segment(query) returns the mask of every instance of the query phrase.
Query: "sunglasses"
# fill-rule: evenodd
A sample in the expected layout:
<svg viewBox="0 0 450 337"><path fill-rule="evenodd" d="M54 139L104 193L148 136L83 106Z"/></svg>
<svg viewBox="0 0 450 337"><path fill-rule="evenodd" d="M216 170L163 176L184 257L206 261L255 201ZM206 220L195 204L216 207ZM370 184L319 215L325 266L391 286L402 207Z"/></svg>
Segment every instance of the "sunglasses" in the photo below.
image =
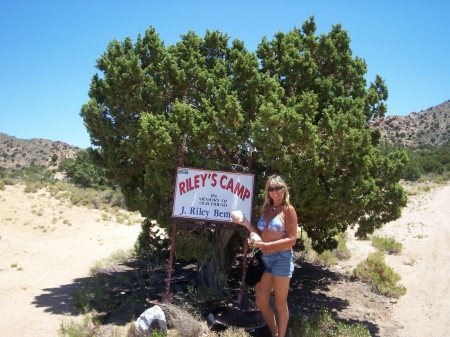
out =
<svg viewBox="0 0 450 337"><path fill-rule="evenodd" d="M284 188L285 187L279 186L275 187L269 187L268 190L269 192L278 191Z"/></svg>

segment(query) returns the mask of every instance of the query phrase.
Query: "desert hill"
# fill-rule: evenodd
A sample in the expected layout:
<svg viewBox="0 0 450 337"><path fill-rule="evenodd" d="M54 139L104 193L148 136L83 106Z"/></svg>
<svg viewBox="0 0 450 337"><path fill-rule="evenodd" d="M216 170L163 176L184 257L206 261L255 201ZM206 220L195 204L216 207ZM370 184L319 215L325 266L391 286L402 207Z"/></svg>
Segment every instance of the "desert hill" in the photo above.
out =
<svg viewBox="0 0 450 337"><path fill-rule="evenodd" d="M47 167L56 167L62 159L74 157L76 153L80 150L79 148L60 141L55 141L37 138L33 139L20 139L0 132L0 168L9 169L20 169L35 165Z"/></svg>
<svg viewBox="0 0 450 337"><path fill-rule="evenodd" d="M402 145L409 147L416 147L424 145L441 145L450 141L450 100L449 100L438 105L419 112L413 112L404 116L398 116L392 115L372 121L371 126L377 128L381 131L383 138L390 143Z"/></svg>

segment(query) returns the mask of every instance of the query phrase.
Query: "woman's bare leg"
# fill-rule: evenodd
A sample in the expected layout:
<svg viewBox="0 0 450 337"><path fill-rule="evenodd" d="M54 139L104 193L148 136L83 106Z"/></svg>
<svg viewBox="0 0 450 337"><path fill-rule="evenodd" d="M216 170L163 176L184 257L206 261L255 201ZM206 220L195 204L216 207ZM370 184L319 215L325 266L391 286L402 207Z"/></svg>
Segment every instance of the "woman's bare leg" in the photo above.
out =
<svg viewBox="0 0 450 337"><path fill-rule="evenodd" d="M270 298L271 292L273 287L272 274L268 273L264 273L259 283L256 284L255 288L256 304L260 310L266 324L270 330L273 336L277 336L278 329L274 313L270 305Z"/></svg>
<svg viewBox="0 0 450 337"><path fill-rule="evenodd" d="M276 320L278 328L278 337L285 337L287 329L289 318L289 313L287 301L288 294L290 281L290 277L273 276L273 284L275 301L275 305L277 320Z"/></svg>

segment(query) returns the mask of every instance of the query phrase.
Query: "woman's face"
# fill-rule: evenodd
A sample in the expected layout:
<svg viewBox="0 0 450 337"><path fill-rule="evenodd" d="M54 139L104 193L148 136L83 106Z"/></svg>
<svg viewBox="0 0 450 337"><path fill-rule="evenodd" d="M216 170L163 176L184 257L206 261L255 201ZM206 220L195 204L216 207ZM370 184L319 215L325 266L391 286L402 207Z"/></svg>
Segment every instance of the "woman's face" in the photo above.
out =
<svg viewBox="0 0 450 337"><path fill-rule="evenodd" d="M273 201L274 206L275 205L279 205L282 203L285 191L285 188L281 186L274 186L268 188L268 192L270 197Z"/></svg>

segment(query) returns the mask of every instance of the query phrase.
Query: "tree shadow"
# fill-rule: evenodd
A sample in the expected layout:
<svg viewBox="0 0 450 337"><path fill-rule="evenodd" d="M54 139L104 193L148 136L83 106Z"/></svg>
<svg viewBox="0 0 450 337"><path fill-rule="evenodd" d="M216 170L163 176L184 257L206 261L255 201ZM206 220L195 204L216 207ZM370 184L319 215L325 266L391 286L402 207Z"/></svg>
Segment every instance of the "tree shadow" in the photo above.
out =
<svg viewBox="0 0 450 337"><path fill-rule="evenodd" d="M304 317L309 317L313 314L324 310L330 313L333 318L346 324L353 324L358 323L365 326L373 337L379 337L380 330L378 326L372 322L362 319L344 319L338 318L338 314L349 307L349 302L345 299L327 294L327 293L335 283L347 282L347 277L339 273L334 272L326 268L314 265L303 260L295 269L291 282L291 288L288 299L291 316Z"/></svg>
<svg viewBox="0 0 450 337"><path fill-rule="evenodd" d="M134 260L113 268L98 269L95 275L75 279L70 283L57 287L43 289L41 294L35 297L32 304L39 308L43 308L46 313L75 316L94 310L98 319L104 324L125 325L134 320L143 312L151 306L146 299L160 300L165 287L165 280L166 272L164 268L152 268L138 260ZM174 283L177 283L177 275L181 274L179 263L174 266ZM185 270L185 275L192 274Z"/></svg>
<svg viewBox="0 0 450 337"><path fill-rule="evenodd" d="M42 294L36 296L32 302L32 304L39 308L44 308L45 312L53 314L75 315L79 315L81 313L80 310L75 307L73 303L73 295L75 294L76 290L80 288L80 284L84 283L88 278L81 278L73 280L73 283L68 284L57 287L52 288L48 288L42 289Z"/></svg>
<svg viewBox="0 0 450 337"><path fill-rule="evenodd" d="M98 313L98 317L103 324L125 325L134 320L151 305L149 301L159 301L165 289L165 282L166 272L165 268L151 268L137 259L115 268L100 270L93 276L74 279L71 283L52 288L43 289L43 293L35 297L32 304L52 314L60 314L76 316L93 309ZM310 317L313 313L326 310L336 319L347 324L360 323L367 327L372 336L379 337L379 329L377 325L364 319L354 318L345 320L337 318L337 314L349 307L349 302L345 299L327 294L328 290L336 283L346 281L343 275L306 262L301 262L296 267L293 275L288 299L291 317ZM180 297L184 297L187 302L188 287L195 284L195 270L190 269L178 261L174 266L171 289ZM242 273L242 266L235 266L230 273L230 291L235 297L239 290L239 284ZM267 335L267 329L261 329L250 334L256 337L262 337ZM254 291L249 289L249 298L254 301Z"/></svg>

